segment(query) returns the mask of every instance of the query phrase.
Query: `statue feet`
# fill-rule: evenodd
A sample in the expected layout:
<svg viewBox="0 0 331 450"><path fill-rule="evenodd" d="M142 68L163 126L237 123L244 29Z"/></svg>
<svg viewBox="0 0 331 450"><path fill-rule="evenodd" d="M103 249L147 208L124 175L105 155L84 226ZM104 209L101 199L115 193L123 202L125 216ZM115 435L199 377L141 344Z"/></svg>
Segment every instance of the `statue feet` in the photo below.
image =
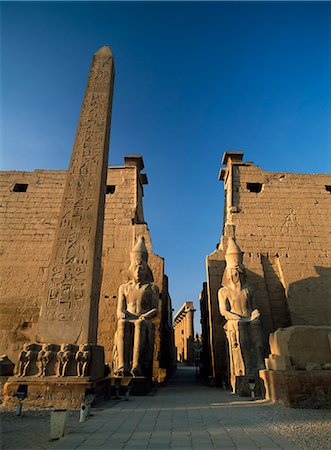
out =
<svg viewBox="0 0 331 450"><path fill-rule="evenodd" d="M141 372L139 368L137 367L133 367L130 372L133 377L136 377L141 375Z"/></svg>
<svg viewBox="0 0 331 450"><path fill-rule="evenodd" d="M115 373L116 376L123 377L124 375L124 368L122 367L123 368L119 368Z"/></svg>

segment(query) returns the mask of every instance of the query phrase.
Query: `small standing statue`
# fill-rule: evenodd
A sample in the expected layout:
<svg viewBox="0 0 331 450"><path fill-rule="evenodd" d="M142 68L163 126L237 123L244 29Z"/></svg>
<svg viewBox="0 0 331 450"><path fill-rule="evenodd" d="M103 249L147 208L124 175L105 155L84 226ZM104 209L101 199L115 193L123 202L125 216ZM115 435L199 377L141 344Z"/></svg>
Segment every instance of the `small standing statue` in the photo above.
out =
<svg viewBox="0 0 331 450"><path fill-rule="evenodd" d="M159 291L158 287L154 284L151 271L148 265L148 255L145 243L144 237L140 237L137 243L134 247L131 253L131 261L130 270L133 278L127 283L120 286L119 290L117 312L117 329L114 348L115 360L115 375L119 376L130 375L134 377L148 375L152 365L154 338L154 330L152 320L157 314Z"/></svg>
<svg viewBox="0 0 331 450"><path fill-rule="evenodd" d="M38 375L39 376L46 376L47 372L47 369L53 355L52 353L50 344L43 344L42 349L39 351L37 359L37 365L39 370Z"/></svg>
<svg viewBox="0 0 331 450"><path fill-rule="evenodd" d="M29 343L25 343L22 350L19 355L18 364L17 376L19 377L26 376L27 370L31 362L31 346Z"/></svg>
<svg viewBox="0 0 331 450"><path fill-rule="evenodd" d="M236 377L248 376L255 378L259 369L264 369L263 348L263 338L259 310L255 307L251 289L246 285L246 276L244 267L242 263L242 253L240 249L233 238L229 237L227 249L225 257L226 261L226 266L223 277L222 283L223 287L218 291L219 309L221 314L227 321L224 327L229 347L230 371L230 379L233 392L236 390Z"/></svg>
<svg viewBox="0 0 331 450"><path fill-rule="evenodd" d="M70 344L62 344L60 350L57 355L58 366L57 375L58 377L62 377L66 376L67 372L67 368L70 361L72 357L72 353L71 351Z"/></svg>
<svg viewBox="0 0 331 450"><path fill-rule="evenodd" d="M89 344L82 344L76 355L75 359L77 363L77 374L80 378L81 377L87 376L90 362L91 358L91 353Z"/></svg>

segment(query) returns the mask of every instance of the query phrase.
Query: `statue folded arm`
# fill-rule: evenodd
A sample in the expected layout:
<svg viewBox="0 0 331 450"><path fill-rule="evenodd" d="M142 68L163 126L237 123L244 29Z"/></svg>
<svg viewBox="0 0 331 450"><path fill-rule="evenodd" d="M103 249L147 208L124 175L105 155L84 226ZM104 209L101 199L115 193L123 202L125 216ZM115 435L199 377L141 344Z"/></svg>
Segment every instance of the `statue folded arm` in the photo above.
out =
<svg viewBox="0 0 331 450"><path fill-rule="evenodd" d="M156 317L157 316L158 306L159 291L158 287L155 284L151 284L150 286L152 290L153 296L151 304L152 308L148 311L142 314L140 317L141 318L150 320Z"/></svg>
<svg viewBox="0 0 331 450"><path fill-rule="evenodd" d="M221 288L218 293L219 307L220 312L222 316L224 316L226 320L236 320L238 321L242 319L242 316L239 315L230 311L230 305L228 299L227 289L225 288Z"/></svg>
<svg viewBox="0 0 331 450"><path fill-rule="evenodd" d="M140 317L140 318L145 319L154 319L152 318L156 317L157 313L157 308L154 308L149 311L145 313L143 313Z"/></svg>
<svg viewBox="0 0 331 450"><path fill-rule="evenodd" d="M257 308L257 306L256 304L253 290L249 287L248 289L249 299L250 318L250 321L252 321L260 317L260 312Z"/></svg>
<svg viewBox="0 0 331 450"><path fill-rule="evenodd" d="M117 318L118 320L123 319L134 320L139 318L139 316L128 311L127 308L126 295L124 291L125 289L125 285L121 285L119 289L119 295L117 309Z"/></svg>

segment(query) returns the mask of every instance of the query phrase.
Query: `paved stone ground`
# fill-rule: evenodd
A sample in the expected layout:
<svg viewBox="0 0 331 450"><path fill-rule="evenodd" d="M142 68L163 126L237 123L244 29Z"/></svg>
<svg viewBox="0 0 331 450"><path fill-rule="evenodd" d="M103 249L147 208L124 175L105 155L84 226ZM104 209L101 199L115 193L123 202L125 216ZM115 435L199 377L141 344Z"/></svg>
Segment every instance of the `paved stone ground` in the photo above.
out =
<svg viewBox="0 0 331 450"><path fill-rule="evenodd" d="M175 450L196 449L202 450L217 449L312 449L329 450L331 446L331 412L323 410L298 410L274 406L265 401L254 402L232 395L228 392L198 384L195 379L195 368L179 368L166 388L160 388L155 396L133 397L128 401L109 402L93 410L93 415L86 423L78 424L78 412L71 412L65 437L53 443L48 442L44 434L44 441L37 443L37 436L42 430L43 420L33 422L35 429L26 429L29 422L27 413L25 435L19 431L20 418L15 418L16 436L5 433L2 448L7 449L87 449L136 450L145 449L152 450L171 449ZM12 434L13 425L6 428ZM47 433L49 433L49 418Z"/></svg>

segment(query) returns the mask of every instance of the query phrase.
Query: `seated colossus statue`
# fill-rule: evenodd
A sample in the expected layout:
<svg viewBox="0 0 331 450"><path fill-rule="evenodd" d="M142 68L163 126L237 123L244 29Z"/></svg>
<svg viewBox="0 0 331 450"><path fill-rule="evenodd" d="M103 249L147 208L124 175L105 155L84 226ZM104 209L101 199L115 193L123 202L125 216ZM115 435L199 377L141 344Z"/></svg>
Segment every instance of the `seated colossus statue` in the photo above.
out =
<svg viewBox="0 0 331 450"><path fill-rule="evenodd" d="M119 287L117 311L117 330L115 335L114 350L114 372L116 376L132 375L133 377L150 375L152 370L154 339L154 327L152 319L156 317L157 313L159 294L159 288L152 282L153 278L152 273L148 265L148 255L144 238L140 236L130 255L131 263L129 270L131 273L131 280Z"/></svg>
<svg viewBox="0 0 331 450"><path fill-rule="evenodd" d="M242 253L239 247L233 238L229 237L225 258L226 260L226 267L223 275L222 286L218 292L219 309L221 314L226 320L224 327L226 334L228 345L230 379L233 392L235 392L236 384L236 377L241 376L256 377L259 369L264 369L263 346L263 338L259 311L255 306L251 288L247 286L245 269L242 262Z"/></svg>

